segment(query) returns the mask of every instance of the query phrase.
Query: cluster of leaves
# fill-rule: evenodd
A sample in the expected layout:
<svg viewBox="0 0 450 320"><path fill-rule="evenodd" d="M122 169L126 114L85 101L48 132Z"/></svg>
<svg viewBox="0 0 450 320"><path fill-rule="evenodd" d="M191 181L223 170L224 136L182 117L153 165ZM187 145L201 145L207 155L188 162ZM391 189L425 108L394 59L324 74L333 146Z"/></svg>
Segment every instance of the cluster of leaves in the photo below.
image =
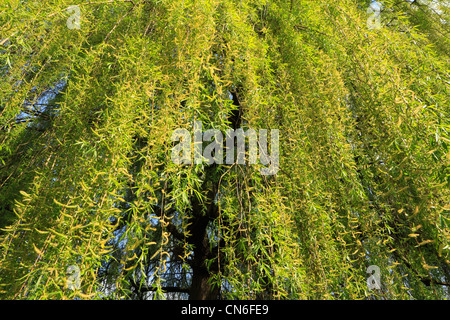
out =
<svg viewBox="0 0 450 320"><path fill-rule="evenodd" d="M304 299L415 299L448 297L450 277L449 217L450 209L450 136L448 12L446 1L422 2L383 1L383 28L368 30L366 9L370 1L345 0L315 1L301 0L279 1L205 0L13 1L0 10L0 294L1 298L40 299L106 298L125 299L173 298ZM171 133L180 127L191 131L195 120L201 120L204 128L280 129L280 170L276 176L261 176L260 165L175 165L171 160ZM381 267L381 290L368 290L366 269L370 264ZM67 7L78 4L81 14L80 29L67 29ZM67 266L78 265L82 286L74 290L67 287ZM65 84L49 99L42 98L57 83ZM46 108L37 107L45 100Z"/></svg>

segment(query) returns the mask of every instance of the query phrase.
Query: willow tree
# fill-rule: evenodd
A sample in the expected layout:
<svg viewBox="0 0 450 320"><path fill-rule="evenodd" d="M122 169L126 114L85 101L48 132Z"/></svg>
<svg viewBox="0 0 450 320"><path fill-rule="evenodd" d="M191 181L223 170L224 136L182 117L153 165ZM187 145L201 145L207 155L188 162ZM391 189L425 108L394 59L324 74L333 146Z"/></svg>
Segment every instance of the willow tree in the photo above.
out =
<svg viewBox="0 0 450 320"><path fill-rule="evenodd" d="M3 1L0 10L0 186L1 234L0 287L2 299L65 299L82 298L147 299L180 298L203 299L440 299L448 296L450 279L449 222L450 152L450 94L448 22L448 1L384 1L377 17L381 24L375 29L366 11L371 1L343 0L316 1L150 0L84 1L69 0L39 1ZM245 163L174 163L172 133L183 128L194 135L194 121L201 121L203 133L210 128L224 133L229 129L279 130L279 171L271 175L262 175L261 145L257 163L249 163L248 147Z"/></svg>

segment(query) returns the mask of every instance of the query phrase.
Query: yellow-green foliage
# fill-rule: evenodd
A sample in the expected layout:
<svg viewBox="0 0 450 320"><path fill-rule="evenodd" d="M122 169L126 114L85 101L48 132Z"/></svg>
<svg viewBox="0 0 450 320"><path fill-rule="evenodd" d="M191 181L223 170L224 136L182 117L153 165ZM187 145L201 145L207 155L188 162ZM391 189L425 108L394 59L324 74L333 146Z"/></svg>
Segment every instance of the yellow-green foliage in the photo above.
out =
<svg viewBox="0 0 450 320"><path fill-rule="evenodd" d="M208 270L209 291L219 285L222 298L257 299L439 299L448 297L449 270L450 94L448 23L449 5L444 1L424 2L383 1L382 29L368 29L366 9L371 1L343 0L312 1L178 0L89 1L73 0L35 1L3 1L0 10L0 198L0 296L4 299L185 298L191 283L194 259ZM171 160L171 134L177 127L192 130L193 120L201 120L204 129L215 128L224 131L231 126L229 117L238 108L229 96L238 92L243 128L280 130L280 169L275 176L261 176L258 165L175 165ZM192 242L194 226L206 215L210 219L205 230L210 254L201 257ZM52 98L44 113L30 106L63 79L65 88ZM370 264L381 267L381 290L368 290L366 269ZM74 291L67 287L67 266L78 265L82 287ZM71 14L65 8L78 4L81 15L80 29L69 29L66 23ZM183 288L180 293L164 293L169 286Z"/></svg>

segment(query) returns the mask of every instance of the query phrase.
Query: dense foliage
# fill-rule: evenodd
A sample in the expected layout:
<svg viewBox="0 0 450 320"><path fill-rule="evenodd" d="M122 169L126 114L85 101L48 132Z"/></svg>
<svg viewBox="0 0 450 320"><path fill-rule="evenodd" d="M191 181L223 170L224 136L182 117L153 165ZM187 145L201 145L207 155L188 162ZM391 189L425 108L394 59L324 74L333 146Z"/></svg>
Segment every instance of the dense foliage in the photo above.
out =
<svg viewBox="0 0 450 320"><path fill-rule="evenodd" d="M85 298L144 299L154 298L233 299L441 299L449 296L450 268L449 228L450 198L450 101L448 1L382 1L381 29L368 28L367 0L308 1L230 0L116 0L104 1L58 0L36 1L0 0L0 296L4 299L62 299ZM203 121L203 129L279 129L280 168L276 175L260 175L260 164L179 165L171 161L173 130L183 128L191 132L195 120ZM380 267L381 289L368 289L369 265ZM68 287L68 266L79 267L81 287ZM79 9L79 26L72 23L78 16L72 5Z"/></svg>

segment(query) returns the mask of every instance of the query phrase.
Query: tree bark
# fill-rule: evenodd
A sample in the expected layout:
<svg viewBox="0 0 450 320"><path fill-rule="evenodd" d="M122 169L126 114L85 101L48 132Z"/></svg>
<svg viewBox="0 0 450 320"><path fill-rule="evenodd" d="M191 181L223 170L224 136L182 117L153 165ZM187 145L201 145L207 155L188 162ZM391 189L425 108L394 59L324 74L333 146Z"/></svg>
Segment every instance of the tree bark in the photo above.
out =
<svg viewBox="0 0 450 320"><path fill-rule="evenodd" d="M217 190L213 188L208 191L207 203L209 203L208 208L203 214L202 209L205 205L198 203L196 198L193 202L193 215L192 219L193 221L189 228L190 230L190 236L188 240L193 246L193 260L191 264L193 273L191 287L189 297L190 300L209 300L218 298L218 288L213 288L209 281L213 275L206 265L206 260L212 258L213 256L210 249L210 244L207 232L208 223L216 218L217 212L217 208L213 202Z"/></svg>
<svg viewBox="0 0 450 320"><path fill-rule="evenodd" d="M189 300L214 300L218 299L219 291L217 287L213 288L209 282L212 275L207 269L206 266L201 266L193 270L192 284L189 295Z"/></svg>

